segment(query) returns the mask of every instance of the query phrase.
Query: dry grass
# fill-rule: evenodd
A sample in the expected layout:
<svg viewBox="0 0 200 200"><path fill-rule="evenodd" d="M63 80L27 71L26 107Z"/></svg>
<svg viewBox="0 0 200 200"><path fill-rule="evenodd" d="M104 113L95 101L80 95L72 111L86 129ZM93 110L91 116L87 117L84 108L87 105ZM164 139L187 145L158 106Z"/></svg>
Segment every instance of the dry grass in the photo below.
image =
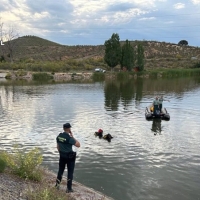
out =
<svg viewBox="0 0 200 200"><path fill-rule="evenodd" d="M106 69L108 67L104 62L104 52L105 48L104 45L90 46L92 45L79 45L73 46L61 45L38 37L32 36L27 37L23 37L19 38L17 43L18 45L14 52L14 60L15 64L11 65L8 63L0 63L0 69L11 69L16 70L21 68L25 70L36 71L64 72L71 70L85 70L92 71L94 68L99 67ZM163 42L153 41L131 41L131 44L135 47L140 43L144 46L145 60L145 69L168 68L189 68L195 65L200 59L200 48L192 46L180 46L176 44ZM7 53L5 53L5 57L8 62L10 60L6 57ZM196 60L192 60L192 57L198 58ZM125 42L121 41L121 45Z"/></svg>

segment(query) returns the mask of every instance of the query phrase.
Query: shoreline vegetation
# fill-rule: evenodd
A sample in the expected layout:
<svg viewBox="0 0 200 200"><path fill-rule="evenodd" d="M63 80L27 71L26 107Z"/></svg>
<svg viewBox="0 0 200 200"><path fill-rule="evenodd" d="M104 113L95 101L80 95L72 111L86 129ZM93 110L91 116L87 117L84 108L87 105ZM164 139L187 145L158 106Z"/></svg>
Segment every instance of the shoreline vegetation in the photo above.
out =
<svg viewBox="0 0 200 200"><path fill-rule="evenodd" d="M35 36L28 35L20 37L12 41L14 46L12 50L12 57L7 47L7 43L0 48L0 71L8 73L4 76L9 79L30 79L42 81L51 79L56 81L87 80L102 80L108 78L127 76L131 78L143 77L146 78L152 78L187 76L193 76L200 75L199 71L200 67L200 48L186 44L161 42L157 41L137 41L120 41L118 34L113 34L116 38L120 53L113 57L113 52L111 47L106 45L108 41L112 41L112 37L108 40L106 40L104 45L79 45L73 46L63 45ZM100 68L106 70L106 74L98 73L94 73L95 68ZM131 68L130 64L129 54L133 54ZM141 45L142 52L136 52ZM114 65L112 61L117 59L119 60ZM109 65L110 62L113 65Z"/></svg>
<svg viewBox="0 0 200 200"><path fill-rule="evenodd" d="M40 82L47 81L61 82L68 81L103 81L107 79L112 79L135 78L133 79L140 78L164 78L185 77L200 76L200 68L195 68L191 69L161 69L145 70L140 72L132 71L132 72L116 70L114 71L107 71L104 73L100 72L86 71L80 71L58 72L48 72L42 71L44 72L27 71L22 69L16 70L0 70L0 78L4 78L8 80L13 80L42 81Z"/></svg>
<svg viewBox="0 0 200 200"><path fill-rule="evenodd" d="M41 166L42 160L42 155L38 148L33 148L27 152L23 147L15 146L11 153L4 151L0 150L0 194L1 200L16 200L14 199L23 200L84 200L88 199L93 200L113 200L112 198L108 197L101 193L85 186L77 182L73 181L73 185L74 193L68 194L65 192L67 183L64 176L59 191L55 187L56 174Z"/></svg>

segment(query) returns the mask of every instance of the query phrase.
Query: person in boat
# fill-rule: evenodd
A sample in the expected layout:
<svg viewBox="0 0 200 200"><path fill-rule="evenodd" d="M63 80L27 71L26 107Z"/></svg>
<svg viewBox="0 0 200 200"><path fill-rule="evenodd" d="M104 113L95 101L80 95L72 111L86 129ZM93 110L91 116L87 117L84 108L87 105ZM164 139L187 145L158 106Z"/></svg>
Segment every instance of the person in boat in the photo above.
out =
<svg viewBox="0 0 200 200"><path fill-rule="evenodd" d="M162 107L163 101L168 101L169 103L169 100L164 99L163 96L164 95L160 96L158 102L159 100L159 109L161 114L162 110Z"/></svg>
<svg viewBox="0 0 200 200"><path fill-rule="evenodd" d="M157 113L158 110L159 112L159 99L157 95L155 99L153 102L153 112L155 116Z"/></svg>

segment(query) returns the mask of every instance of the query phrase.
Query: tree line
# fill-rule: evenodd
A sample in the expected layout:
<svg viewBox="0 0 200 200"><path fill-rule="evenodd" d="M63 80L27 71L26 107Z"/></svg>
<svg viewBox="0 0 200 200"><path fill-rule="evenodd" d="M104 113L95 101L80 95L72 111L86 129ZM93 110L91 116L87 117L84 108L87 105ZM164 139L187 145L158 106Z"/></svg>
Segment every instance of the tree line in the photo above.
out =
<svg viewBox="0 0 200 200"><path fill-rule="evenodd" d="M104 44L105 46L105 52L104 59L107 65L112 68L112 69L118 65L120 65L121 69L122 70L126 69L124 70L132 71L134 68L140 71L143 71L144 69L144 49L142 45L143 44L139 44L135 46L135 47L131 45L130 41L126 40L124 44L122 45L121 45L119 36L117 33L113 33L110 39L106 40Z"/></svg>

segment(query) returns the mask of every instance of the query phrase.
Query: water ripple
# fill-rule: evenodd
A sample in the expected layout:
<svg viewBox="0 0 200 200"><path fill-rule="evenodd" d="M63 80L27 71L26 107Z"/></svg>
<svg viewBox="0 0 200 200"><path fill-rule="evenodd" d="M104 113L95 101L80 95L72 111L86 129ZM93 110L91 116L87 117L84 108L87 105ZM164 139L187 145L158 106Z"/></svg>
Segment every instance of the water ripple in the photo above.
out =
<svg viewBox="0 0 200 200"><path fill-rule="evenodd" d="M100 83L95 84L68 84L33 86L21 86L15 87L15 92L9 87L0 87L1 100L0 107L0 143L1 149L9 151L13 143L19 143L24 145L27 150L36 146L40 148L44 157L44 164L57 173L58 167L58 153L56 147L56 137L62 130L62 124L68 121L72 124L72 130L75 136L81 143L81 148L77 150L77 159L76 168L74 176L76 180L86 185L113 197L117 200L148 199L180 199L185 200L194 199L198 199L200 183L199 179L200 171L199 165L200 161L199 150L200 145L199 124L200 113L198 107L198 103L200 92L199 86L195 86L195 90L186 90L180 93L172 92L165 96L170 99L170 102L163 102L171 117L171 121L145 121L144 111L150 100L156 94L165 93L164 89L154 94L148 90L145 90L150 84L144 85L143 96L141 100L135 100L125 101L125 98L120 99L116 110L106 105L105 97L104 84ZM104 134L110 133L114 137L110 143L106 140L95 137L94 132L100 128L104 129Z"/></svg>

